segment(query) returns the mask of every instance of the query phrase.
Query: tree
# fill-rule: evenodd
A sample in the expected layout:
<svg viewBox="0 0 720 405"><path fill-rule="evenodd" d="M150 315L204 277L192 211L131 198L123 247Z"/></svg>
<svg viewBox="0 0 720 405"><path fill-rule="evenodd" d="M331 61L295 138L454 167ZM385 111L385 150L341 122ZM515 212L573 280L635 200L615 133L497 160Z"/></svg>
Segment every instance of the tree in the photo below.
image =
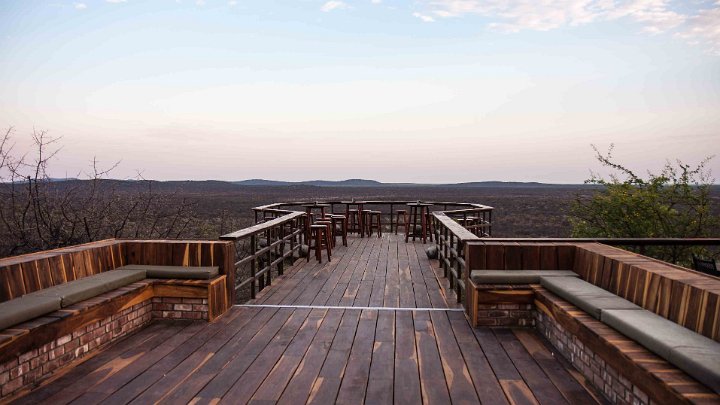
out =
<svg viewBox="0 0 720 405"><path fill-rule="evenodd" d="M649 171L644 179L612 158L613 145L604 155L593 145L597 160L604 166L615 171L606 179L594 173L585 183L597 185L601 188L590 197L577 196L571 208L571 220L574 237L698 238L716 236L720 219L712 211L711 189L713 181L707 165L712 157L705 158L695 167L677 160L674 164L668 161L658 175ZM647 248L644 253L674 263L687 263L690 253L699 251L697 247L672 246Z"/></svg>
<svg viewBox="0 0 720 405"><path fill-rule="evenodd" d="M154 182L145 180L140 176L132 182L112 180L107 176L118 164L102 170L95 159L91 162L89 172L84 174L84 179L52 179L49 175L48 167L59 151L58 138L50 137L46 131L34 131L31 135L33 148L30 153L21 155L16 153L13 141L14 130L10 127L0 139L0 257L60 247L108 238L181 238L195 218L194 203L170 193L158 193L153 188Z"/></svg>

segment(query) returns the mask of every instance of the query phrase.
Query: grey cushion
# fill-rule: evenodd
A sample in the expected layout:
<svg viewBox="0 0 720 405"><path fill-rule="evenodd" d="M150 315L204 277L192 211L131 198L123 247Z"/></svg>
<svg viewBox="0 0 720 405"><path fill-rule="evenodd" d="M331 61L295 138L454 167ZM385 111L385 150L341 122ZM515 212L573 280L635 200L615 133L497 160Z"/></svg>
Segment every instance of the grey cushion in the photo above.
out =
<svg viewBox="0 0 720 405"><path fill-rule="evenodd" d="M720 393L720 343L708 338L649 311L643 310L607 310L602 313L602 321L678 367L707 386Z"/></svg>
<svg viewBox="0 0 720 405"><path fill-rule="evenodd" d="M187 279L210 279L219 275L219 267L215 266L211 267L196 267L174 266L135 265L128 265L120 268L121 269L125 269L142 270L146 272L148 278L164 278Z"/></svg>
<svg viewBox="0 0 720 405"><path fill-rule="evenodd" d="M37 296L33 294L30 294L1 303L0 304L0 330L5 329L12 326L32 319L60 309L61 307L61 302L60 298L54 297L47 297Z"/></svg>
<svg viewBox="0 0 720 405"><path fill-rule="evenodd" d="M720 343L714 341L696 333L698 337L703 338L705 343L696 342L692 345L676 347L672 349L670 356L667 360L716 392L720 394Z"/></svg>
<svg viewBox="0 0 720 405"><path fill-rule="evenodd" d="M116 269L63 284L49 288L31 294L46 297L56 297L61 299L61 306L66 307L76 303L141 280L146 277L145 271L141 270L120 270Z"/></svg>
<svg viewBox="0 0 720 405"><path fill-rule="evenodd" d="M612 293L580 279L576 277L541 277L541 282L542 286L578 307L597 319L601 319L601 314L603 310L618 309L634 309L639 310L641 308L631 302L619 297Z"/></svg>
<svg viewBox="0 0 720 405"><path fill-rule="evenodd" d="M569 270L475 270L471 272L471 279L476 284L535 284L540 283L541 277L577 277L578 274Z"/></svg>

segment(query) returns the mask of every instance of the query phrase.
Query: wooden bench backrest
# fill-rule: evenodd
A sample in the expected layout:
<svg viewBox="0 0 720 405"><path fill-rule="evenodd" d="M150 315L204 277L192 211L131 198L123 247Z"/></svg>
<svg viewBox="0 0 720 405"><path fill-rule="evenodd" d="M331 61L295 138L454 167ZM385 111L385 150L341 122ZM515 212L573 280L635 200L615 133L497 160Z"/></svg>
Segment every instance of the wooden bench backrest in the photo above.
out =
<svg viewBox="0 0 720 405"><path fill-rule="evenodd" d="M665 318L712 339L720 342L720 279L699 273L617 248L600 244L580 244L576 250L574 270L585 280L607 290Z"/></svg>
<svg viewBox="0 0 720 405"><path fill-rule="evenodd" d="M148 241L134 240L106 240L102 241L8 258L0 260L0 303L29 293L117 268L129 264L192 266L220 266L220 274L227 274L227 288L230 295L234 294L234 252L231 242L219 241L185 241L163 240Z"/></svg>
<svg viewBox="0 0 720 405"><path fill-rule="evenodd" d="M126 264L124 259L125 253L122 244L115 240L107 240L97 242L13 257L0 260L0 303L39 290L100 273Z"/></svg>
<svg viewBox="0 0 720 405"><path fill-rule="evenodd" d="M500 270L555 270L559 269L572 270L575 259L575 245L568 243L528 243L506 242L487 242L480 241L468 244L467 259L467 265L470 270L479 270L483 269Z"/></svg>

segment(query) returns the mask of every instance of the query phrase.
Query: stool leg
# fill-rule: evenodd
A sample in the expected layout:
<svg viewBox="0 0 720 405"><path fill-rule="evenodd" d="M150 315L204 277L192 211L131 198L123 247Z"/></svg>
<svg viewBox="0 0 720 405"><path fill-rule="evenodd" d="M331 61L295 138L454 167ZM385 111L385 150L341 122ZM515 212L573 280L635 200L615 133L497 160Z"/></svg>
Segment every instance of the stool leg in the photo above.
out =
<svg viewBox="0 0 720 405"><path fill-rule="evenodd" d="M405 236L405 242L408 243L409 239L408 225L407 224L408 217L406 215L405 229L406 233L405 231L406 238ZM412 208L410 208L410 213L412 213Z"/></svg>
<svg viewBox="0 0 720 405"><path fill-rule="evenodd" d="M330 238L328 234L326 232L326 247L328 258L328 262L332 261L331 260L331 249Z"/></svg>
<svg viewBox="0 0 720 405"><path fill-rule="evenodd" d="M342 238L343 246L346 246L347 248L347 233L348 235L347 221L341 221L342 229Z"/></svg>
<svg viewBox="0 0 720 405"><path fill-rule="evenodd" d="M315 249L316 259L320 262L322 262L321 253L321 233L319 229L317 229L315 235Z"/></svg>

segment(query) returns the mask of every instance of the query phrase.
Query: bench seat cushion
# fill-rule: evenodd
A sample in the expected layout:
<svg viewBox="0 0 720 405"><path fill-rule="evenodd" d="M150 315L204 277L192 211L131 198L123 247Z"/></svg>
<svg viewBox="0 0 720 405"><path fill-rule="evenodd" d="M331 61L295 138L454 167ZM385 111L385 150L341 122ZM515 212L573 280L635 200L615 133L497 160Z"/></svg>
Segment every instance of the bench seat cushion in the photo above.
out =
<svg viewBox="0 0 720 405"><path fill-rule="evenodd" d="M133 283L142 280L146 277L145 271L139 270L112 270L63 284L38 291L29 295L45 297L53 297L61 299L61 305L63 308L104 293Z"/></svg>
<svg viewBox="0 0 720 405"><path fill-rule="evenodd" d="M631 309L638 310L642 308L612 293L580 279L576 277L541 277L541 282L542 286L561 297L577 306L595 318L600 320L602 311L613 309Z"/></svg>
<svg viewBox="0 0 720 405"><path fill-rule="evenodd" d="M32 294L28 294L19 298L0 303L0 330L5 329L12 326L44 315L51 312L61 309L61 300L57 297L50 297L36 296Z"/></svg>
<svg viewBox="0 0 720 405"><path fill-rule="evenodd" d="M569 270L475 270L471 272L471 279L476 285L481 284L539 284L541 277L577 277L578 274Z"/></svg>
<svg viewBox="0 0 720 405"><path fill-rule="evenodd" d="M684 371L716 392L720 393L720 343L708 338L649 311L643 310L608 310L602 312L602 321L613 328L639 343Z"/></svg>
<svg viewBox="0 0 720 405"><path fill-rule="evenodd" d="M148 278L184 279L211 279L219 275L219 267L215 266L199 267L171 266L139 265L127 265L119 268L120 269L137 270L142 270L146 272Z"/></svg>

